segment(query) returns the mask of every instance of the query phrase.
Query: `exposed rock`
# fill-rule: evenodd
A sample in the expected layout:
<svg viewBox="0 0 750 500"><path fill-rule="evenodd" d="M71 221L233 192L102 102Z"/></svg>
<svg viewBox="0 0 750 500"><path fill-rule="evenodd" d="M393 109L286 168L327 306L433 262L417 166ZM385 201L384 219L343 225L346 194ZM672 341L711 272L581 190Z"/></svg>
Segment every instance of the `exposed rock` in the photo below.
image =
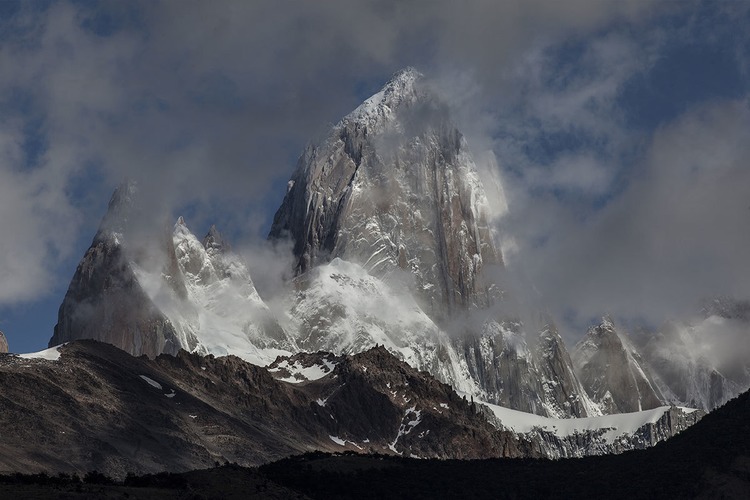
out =
<svg viewBox="0 0 750 500"><path fill-rule="evenodd" d="M578 375L589 396L608 413L619 413L639 411L658 407L662 405L663 398L652 379L640 355L627 337L623 334L616 331L614 324L610 318L604 318L600 325L590 328L587 334L578 344L573 353L573 358Z"/></svg>
<svg viewBox="0 0 750 500"><path fill-rule="evenodd" d="M555 416L561 418L594 416L599 414L600 410L589 398L583 386L574 372L573 363L558 332L556 327L550 318L542 317L542 329L533 350L534 357L542 386L543 399L549 416Z"/></svg>
<svg viewBox="0 0 750 500"><path fill-rule="evenodd" d="M7 340L4 334L0 330L0 353L8 353L9 351Z"/></svg>
<svg viewBox="0 0 750 500"><path fill-rule="evenodd" d="M181 216L172 231L152 222L153 217L141 212L137 186L131 181L117 188L91 246L78 266L59 311L58 320L50 346L78 339L94 339L112 344L134 355L156 356L162 353L174 354L181 349L203 353L225 354L233 353L260 364L265 364L294 346L258 294L245 265L213 226L202 243L191 233Z"/></svg>
<svg viewBox="0 0 750 500"><path fill-rule="evenodd" d="M138 279L136 258L144 262L151 256L139 251L138 247L126 248L123 241L141 228L133 227L133 223L139 224L137 210L137 189L134 183L129 182L118 187L111 199L108 210L92 243L77 268L58 313L58 321L49 345L53 346L74 340L88 338L110 343L135 355L143 354L153 357L163 352L174 353L189 342L180 341L172 323L157 307ZM173 248L165 241L162 247L166 258L161 261L171 288L176 293L184 293L184 285L178 272Z"/></svg>
<svg viewBox="0 0 750 500"><path fill-rule="evenodd" d="M435 317L489 302L490 289L479 277L484 266L502 263L502 258L493 241L488 221L491 216L487 199L465 139L450 120L446 106L422 83L421 75L411 68L399 73L383 88L335 126L328 139L307 149L300 159L284 201L275 216L269 237L275 239L289 237L293 240L297 274L337 257L360 264L377 277L400 270L410 273L428 314Z"/></svg>

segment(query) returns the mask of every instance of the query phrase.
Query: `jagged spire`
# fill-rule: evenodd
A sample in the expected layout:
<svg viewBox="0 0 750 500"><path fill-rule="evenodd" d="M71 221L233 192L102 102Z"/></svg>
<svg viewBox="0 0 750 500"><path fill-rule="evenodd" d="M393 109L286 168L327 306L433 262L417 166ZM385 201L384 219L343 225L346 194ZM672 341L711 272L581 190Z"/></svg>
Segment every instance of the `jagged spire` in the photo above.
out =
<svg viewBox="0 0 750 500"><path fill-rule="evenodd" d="M138 187L136 182L129 179L125 179L118 186L113 193L109 203L107 212L103 218L99 228L98 236L106 233L123 233L127 226L135 206L138 193Z"/></svg>
<svg viewBox="0 0 750 500"><path fill-rule="evenodd" d="M0 353L5 353L9 352L9 349L6 337L5 336L1 330L0 332Z"/></svg>
<svg viewBox="0 0 750 500"><path fill-rule="evenodd" d="M226 253L231 251L231 246L217 229L215 225L212 225L203 240L202 244L207 251L212 250L219 253Z"/></svg>
<svg viewBox="0 0 750 500"><path fill-rule="evenodd" d="M391 113L403 104L412 103L421 98L427 98L430 94L417 84L425 77L413 67L407 67L395 73L387 83L383 86L381 90L366 100L352 112L343 118L339 125L349 122L356 122L365 124L370 127L374 127L387 120Z"/></svg>

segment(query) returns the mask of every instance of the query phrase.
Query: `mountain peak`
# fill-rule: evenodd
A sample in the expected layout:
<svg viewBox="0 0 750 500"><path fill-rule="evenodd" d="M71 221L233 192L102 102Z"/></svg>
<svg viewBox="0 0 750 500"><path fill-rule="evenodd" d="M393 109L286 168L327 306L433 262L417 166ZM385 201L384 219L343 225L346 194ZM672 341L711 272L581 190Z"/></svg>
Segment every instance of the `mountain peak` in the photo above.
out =
<svg viewBox="0 0 750 500"><path fill-rule="evenodd" d="M424 78L423 74L412 67L407 67L395 73L387 83L383 86L381 90L366 100L358 107L343 119L339 125L349 122L360 122L371 126L382 121L404 104L415 102L421 98L429 96L419 84Z"/></svg>
<svg viewBox="0 0 750 500"><path fill-rule="evenodd" d="M394 73L389 81L384 88L403 88L412 87L416 82L425 76L415 68L411 66L408 66Z"/></svg>
<svg viewBox="0 0 750 500"><path fill-rule="evenodd" d="M616 337L617 335L613 319L608 315L606 315L601 318L601 321L599 325L590 327L588 334L592 336L595 335L601 336L614 334Z"/></svg>
<svg viewBox="0 0 750 500"><path fill-rule="evenodd" d="M101 235L105 233L122 234L127 226L136 203L135 201L138 195L138 187L135 181L126 179L115 189L108 205L107 211L100 225L98 234Z"/></svg>
<svg viewBox="0 0 750 500"><path fill-rule="evenodd" d="M206 250L218 253L226 253L231 251L231 246L228 242L218 230L215 225L212 225L203 240L203 245Z"/></svg>

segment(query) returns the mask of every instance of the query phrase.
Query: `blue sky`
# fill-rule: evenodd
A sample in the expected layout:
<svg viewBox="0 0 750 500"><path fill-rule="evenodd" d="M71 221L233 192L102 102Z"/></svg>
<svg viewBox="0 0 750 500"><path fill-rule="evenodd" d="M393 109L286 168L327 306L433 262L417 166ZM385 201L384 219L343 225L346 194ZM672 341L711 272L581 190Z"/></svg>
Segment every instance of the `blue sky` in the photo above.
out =
<svg viewBox="0 0 750 500"><path fill-rule="evenodd" d="M153 214L184 215L196 234L216 223L240 249L260 246L301 150L405 65L417 66L438 86L455 109L457 122L476 152L494 151L510 204L510 214L501 224L509 269L526 300L558 317L572 339L597 315L608 313L636 325L686 313L702 298L720 294L750 299L750 271L744 251L750 243L749 90L750 86L750 3L742 1L530 1L524 2L366 1L270 2L0 2L0 248L0 327L15 352L45 348L56 320L56 312L77 263L89 245L114 187L126 176L145 181Z"/></svg>

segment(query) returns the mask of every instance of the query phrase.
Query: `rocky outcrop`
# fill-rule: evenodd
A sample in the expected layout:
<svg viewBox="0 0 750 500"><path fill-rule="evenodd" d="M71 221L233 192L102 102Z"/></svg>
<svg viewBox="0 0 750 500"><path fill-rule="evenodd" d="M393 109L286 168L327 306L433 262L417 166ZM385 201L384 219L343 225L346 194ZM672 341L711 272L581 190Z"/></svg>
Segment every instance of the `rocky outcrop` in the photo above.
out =
<svg viewBox="0 0 750 500"><path fill-rule="evenodd" d="M7 340L4 334L0 330L0 353L8 353L9 351Z"/></svg>
<svg viewBox="0 0 750 500"><path fill-rule="evenodd" d="M276 214L269 236L272 240L290 237L294 245L295 269L298 274L338 257L361 265L377 277L402 270L412 276L426 312L433 317L487 303L491 292L489 285L481 280L481 272L485 266L502 263L502 258L493 241L489 225L489 205L466 141L451 121L446 107L424 84L420 74L411 68L399 73L383 88L335 126L326 140L307 149L300 159L283 202Z"/></svg>
<svg viewBox="0 0 750 500"><path fill-rule="evenodd" d="M180 339L172 323L156 305L137 276L138 268L136 259L147 265L154 265L164 270L164 276L174 293L185 294L184 284L179 276L173 249L166 238L156 242L164 257L158 263L150 262L151 255L146 253L141 245L126 246L125 239L137 239L135 234L141 231L139 216L137 209L137 189L134 183L129 182L118 187L111 199L108 210L92 243L77 268L58 313L58 321L49 345L53 346L78 339L94 339L112 344L134 355L147 355L153 357L163 352L176 353L183 346L195 345L195 339Z"/></svg>
<svg viewBox="0 0 750 500"><path fill-rule="evenodd" d="M59 311L58 320L50 346L78 339L93 339L112 344L134 355L157 356L162 353L176 354L180 349L198 353L235 354L259 364L270 362L277 355L293 347L276 319L257 293L244 262L234 253L214 226L201 243L188 229L182 216L172 230L153 221L153 216L140 211L139 191L134 182L127 182L117 189L91 246L79 264Z"/></svg>
<svg viewBox="0 0 750 500"><path fill-rule="evenodd" d="M639 411L658 407L663 404L663 398L652 379L642 358L631 342L624 334L617 332L611 319L605 317L600 325L590 328L587 334L578 344L573 353L573 360L580 380L592 400L601 406L605 413L621 413Z"/></svg>
<svg viewBox="0 0 750 500"><path fill-rule="evenodd" d="M539 357L526 345L537 341L518 320L496 311L503 294L488 278L488 270L504 266L490 225L505 204L500 184L490 179L489 191L497 198L490 201L465 139L451 120L449 110L417 71L410 69L397 73L382 89L334 126L326 140L308 148L299 160L269 234L271 240L290 238L293 244L297 287L289 307L290 333L304 349L354 353L381 342L402 359L467 393L498 404L547 416L584 416L599 411L586 402L561 342Z"/></svg>

